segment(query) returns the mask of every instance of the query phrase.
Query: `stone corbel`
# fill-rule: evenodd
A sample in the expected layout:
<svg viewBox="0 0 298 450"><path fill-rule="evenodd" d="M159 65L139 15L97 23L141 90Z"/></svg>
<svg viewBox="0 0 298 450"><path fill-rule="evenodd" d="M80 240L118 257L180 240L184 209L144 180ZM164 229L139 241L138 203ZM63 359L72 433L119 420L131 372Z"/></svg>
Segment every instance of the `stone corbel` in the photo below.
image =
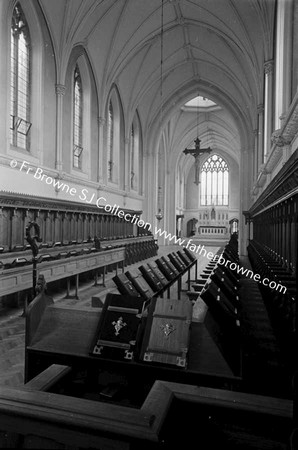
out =
<svg viewBox="0 0 298 450"><path fill-rule="evenodd" d="M257 185L256 184L252 187L251 194L253 196L257 196L259 191L259 189Z"/></svg>
<svg viewBox="0 0 298 450"><path fill-rule="evenodd" d="M276 130L272 133L271 138L272 143L278 147L282 147L286 146L290 144L291 140L289 137L286 137L282 134L281 129L277 129L279 130Z"/></svg>
<svg viewBox="0 0 298 450"><path fill-rule="evenodd" d="M282 116L280 117L282 125L282 137L287 140L286 141L284 145L289 145L295 137L297 135L298 129L298 94L297 92L287 112L282 114Z"/></svg>
<svg viewBox="0 0 298 450"><path fill-rule="evenodd" d="M257 182L257 186L259 187L263 187L266 181L266 180L268 173L267 169L266 169L265 165L262 165L260 168L258 175Z"/></svg>

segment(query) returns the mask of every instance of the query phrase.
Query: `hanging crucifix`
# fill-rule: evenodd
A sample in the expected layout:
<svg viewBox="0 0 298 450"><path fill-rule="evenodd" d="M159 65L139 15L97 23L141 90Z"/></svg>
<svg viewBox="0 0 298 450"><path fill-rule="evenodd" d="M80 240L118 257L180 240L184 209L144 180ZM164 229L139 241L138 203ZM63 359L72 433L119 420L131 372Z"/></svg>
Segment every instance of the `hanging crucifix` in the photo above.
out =
<svg viewBox="0 0 298 450"><path fill-rule="evenodd" d="M191 154L195 159L195 179L194 183L199 186L200 180L199 182L200 162L200 155L207 153L209 154L212 150L210 147L206 148L200 148L200 144L201 140L197 137L194 141L195 145L195 149L190 149L186 148L182 152L186 154Z"/></svg>

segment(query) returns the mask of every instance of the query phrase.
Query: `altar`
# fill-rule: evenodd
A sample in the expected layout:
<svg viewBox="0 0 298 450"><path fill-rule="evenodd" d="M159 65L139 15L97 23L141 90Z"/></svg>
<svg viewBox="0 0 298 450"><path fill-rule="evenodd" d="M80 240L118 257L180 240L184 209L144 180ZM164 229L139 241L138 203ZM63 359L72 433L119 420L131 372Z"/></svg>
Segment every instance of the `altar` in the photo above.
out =
<svg viewBox="0 0 298 450"><path fill-rule="evenodd" d="M187 223L187 231L186 229L187 236L191 236L193 240L210 242L211 246L215 240L215 244L223 245L230 237L230 229L229 216L226 208L221 207L223 208L201 209L192 212L193 215Z"/></svg>
<svg viewBox="0 0 298 450"><path fill-rule="evenodd" d="M208 225L199 225L197 228L195 237L196 236L201 237L206 237L204 236L210 237L210 235L215 238L217 237L221 238L225 237L226 239L228 236L228 230L226 226Z"/></svg>

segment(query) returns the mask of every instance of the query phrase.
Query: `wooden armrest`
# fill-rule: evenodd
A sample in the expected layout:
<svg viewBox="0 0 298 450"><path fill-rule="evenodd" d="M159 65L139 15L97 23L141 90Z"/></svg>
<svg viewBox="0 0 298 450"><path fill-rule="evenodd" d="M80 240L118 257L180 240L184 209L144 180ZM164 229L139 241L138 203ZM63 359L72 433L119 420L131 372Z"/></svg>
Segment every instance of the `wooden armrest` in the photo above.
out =
<svg viewBox="0 0 298 450"><path fill-rule="evenodd" d="M24 390L37 391L46 391L50 389L54 385L67 374L71 371L71 367L63 365L53 364L39 374L24 385Z"/></svg>

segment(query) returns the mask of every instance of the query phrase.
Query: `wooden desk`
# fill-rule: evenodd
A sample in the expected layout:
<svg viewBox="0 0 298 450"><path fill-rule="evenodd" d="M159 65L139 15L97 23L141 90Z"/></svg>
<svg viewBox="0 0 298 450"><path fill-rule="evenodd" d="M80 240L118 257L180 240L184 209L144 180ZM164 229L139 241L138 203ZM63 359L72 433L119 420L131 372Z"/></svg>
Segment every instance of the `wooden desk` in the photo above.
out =
<svg viewBox="0 0 298 450"><path fill-rule="evenodd" d="M188 369L135 361L118 361L96 357L89 354L96 331L101 309L65 307L56 304L47 307L43 315L39 326L30 344L27 348L27 371L25 378L27 382L51 364L64 364L83 369L107 369L113 371L120 371L129 377L141 380L148 378L153 382L157 379L199 385L205 385L213 387L220 387L227 386L236 388L240 387L241 378L234 374L209 334L204 324L199 322L192 322L191 329Z"/></svg>
<svg viewBox="0 0 298 450"><path fill-rule="evenodd" d="M96 252L80 256L75 256L41 263L37 265L38 275L43 274L47 282L47 283L75 275L77 280L76 285L76 297L77 295L79 274L89 271L105 267L112 264L122 263L122 270L124 266L125 256L125 247ZM30 264L29 266L3 270L0 274L0 289L1 295L5 295L31 288L32 286L32 268ZM104 278L105 270L102 278L104 284Z"/></svg>

